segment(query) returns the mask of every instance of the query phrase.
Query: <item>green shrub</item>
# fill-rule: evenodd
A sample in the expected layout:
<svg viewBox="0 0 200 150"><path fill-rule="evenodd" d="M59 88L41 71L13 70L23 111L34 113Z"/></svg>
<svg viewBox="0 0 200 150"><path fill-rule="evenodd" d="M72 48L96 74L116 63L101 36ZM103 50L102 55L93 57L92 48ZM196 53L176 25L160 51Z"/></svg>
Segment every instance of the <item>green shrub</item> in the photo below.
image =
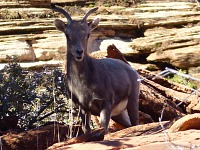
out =
<svg viewBox="0 0 200 150"><path fill-rule="evenodd" d="M178 83L189 87L195 89L197 88L197 85L192 81L184 77L180 76L176 74L172 75L174 76L167 77L170 81ZM186 74L187 72L184 70L180 69L179 72L182 73Z"/></svg>
<svg viewBox="0 0 200 150"><path fill-rule="evenodd" d="M9 116L18 116L18 128L24 130L30 129L44 124L48 122L56 120L56 121L61 122L67 120L68 116L67 115L69 111L65 78L65 76L58 68L51 70L47 68L40 72L34 71L30 71L21 68L19 64L15 61L11 61L3 70L0 70L0 121Z"/></svg>

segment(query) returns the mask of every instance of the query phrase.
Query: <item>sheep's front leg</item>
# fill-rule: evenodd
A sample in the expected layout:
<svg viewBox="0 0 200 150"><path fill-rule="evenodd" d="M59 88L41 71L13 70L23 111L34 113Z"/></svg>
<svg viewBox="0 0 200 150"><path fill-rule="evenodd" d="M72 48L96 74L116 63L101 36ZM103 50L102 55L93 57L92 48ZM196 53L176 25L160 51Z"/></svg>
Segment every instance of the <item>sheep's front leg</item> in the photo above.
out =
<svg viewBox="0 0 200 150"><path fill-rule="evenodd" d="M111 116L111 104L107 103L104 103L102 109L100 113L100 122L102 128L103 126L106 134L108 131L108 126Z"/></svg>
<svg viewBox="0 0 200 150"><path fill-rule="evenodd" d="M84 132L85 133L90 133L91 131L90 125L91 117L91 112L87 111L89 112L85 112L84 110L81 110L80 114L82 121L82 129Z"/></svg>

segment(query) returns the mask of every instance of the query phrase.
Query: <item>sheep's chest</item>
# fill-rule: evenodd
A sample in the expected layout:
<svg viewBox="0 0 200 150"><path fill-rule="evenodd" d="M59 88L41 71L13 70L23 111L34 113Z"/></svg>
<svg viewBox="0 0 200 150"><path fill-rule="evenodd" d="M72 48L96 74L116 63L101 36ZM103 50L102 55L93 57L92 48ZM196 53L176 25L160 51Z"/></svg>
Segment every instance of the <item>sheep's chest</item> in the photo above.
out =
<svg viewBox="0 0 200 150"><path fill-rule="evenodd" d="M68 83L68 87L70 92L72 93L73 97L75 97L76 101L74 101L80 104L85 107L88 107L89 109L89 106L92 100L92 93L93 93L90 88L89 90L86 85L81 81L74 80L73 82L73 80L69 80Z"/></svg>

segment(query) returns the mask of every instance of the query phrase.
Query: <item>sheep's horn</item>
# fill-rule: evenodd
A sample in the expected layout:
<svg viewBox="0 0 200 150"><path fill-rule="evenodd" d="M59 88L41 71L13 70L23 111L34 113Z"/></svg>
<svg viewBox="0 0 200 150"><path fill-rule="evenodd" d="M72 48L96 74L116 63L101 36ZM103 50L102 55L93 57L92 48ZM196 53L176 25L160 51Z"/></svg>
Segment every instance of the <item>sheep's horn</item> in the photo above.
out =
<svg viewBox="0 0 200 150"><path fill-rule="evenodd" d="M72 22L72 18L71 17L68 13L68 11L67 13L64 9L52 4L51 3L51 7L52 9L57 11L63 14L67 19L69 23Z"/></svg>
<svg viewBox="0 0 200 150"><path fill-rule="evenodd" d="M94 7L96 8L93 8L88 11L87 12L83 18L83 20L86 20L87 18L90 14L95 12L98 8L99 7Z"/></svg>

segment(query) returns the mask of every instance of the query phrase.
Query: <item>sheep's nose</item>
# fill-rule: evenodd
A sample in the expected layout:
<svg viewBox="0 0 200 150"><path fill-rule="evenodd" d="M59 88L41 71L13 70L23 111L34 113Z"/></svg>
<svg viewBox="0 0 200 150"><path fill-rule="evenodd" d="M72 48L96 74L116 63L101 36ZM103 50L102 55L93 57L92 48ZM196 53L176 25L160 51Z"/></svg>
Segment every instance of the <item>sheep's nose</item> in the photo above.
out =
<svg viewBox="0 0 200 150"><path fill-rule="evenodd" d="M83 50L78 50L80 49L76 50L76 53L81 56L83 54Z"/></svg>

